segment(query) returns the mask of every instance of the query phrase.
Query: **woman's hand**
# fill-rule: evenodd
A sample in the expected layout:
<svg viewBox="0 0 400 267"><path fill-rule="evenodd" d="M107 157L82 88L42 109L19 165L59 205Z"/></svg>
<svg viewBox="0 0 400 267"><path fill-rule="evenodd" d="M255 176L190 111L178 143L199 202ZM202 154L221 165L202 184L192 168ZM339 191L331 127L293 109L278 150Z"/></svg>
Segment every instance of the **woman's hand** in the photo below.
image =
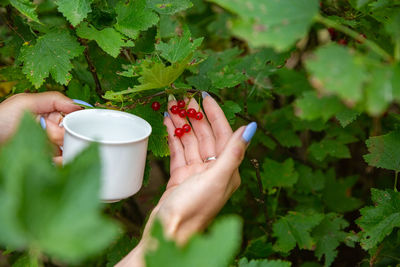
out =
<svg viewBox="0 0 400 267"><path fill-rule="evenodd" d="M60 113L69 113L81 109L79 106L74 104L72 100L58 92L47 92L43 93L35 93L29 94L23 93L15 95L0 103L0 143L2 143L12 136L19 124L20 119L24 111L27 110L35 114L44 117L41 120L42 127L45 126L49 138L55 145L59 146L63 144L64 129L58 126L63 117Z"/></svg>
<svg viewBox="0 0 400 267"><path fill-rule="evenodd" d="M182 126L188 121L170 113L165 118L164 122L167 127L169 145L171 156L170 165L171 177L168 183L167 188L151 215L144 231L142 241L131 253L120 262L120 266L143 266L143 254L146 249L146 244L151 226L155 218L161 219L165 234L179 243L184 243L196 232L203 230L216 215L240 184L240 179L238 168L244 156L245 150L257 127L254 122L245 127L241 127L234 134L223 112L215 100L206 93L203 93L203 105L206 116L201 120L190 119L193 128L191 132L185 134L180 138L174 136L174 129ZM198 110L198 104L193 98L187 107ZM216 156L217 160L205 162L207 158ZM177 102L172 99L169 103L169 108Z"/></svg>

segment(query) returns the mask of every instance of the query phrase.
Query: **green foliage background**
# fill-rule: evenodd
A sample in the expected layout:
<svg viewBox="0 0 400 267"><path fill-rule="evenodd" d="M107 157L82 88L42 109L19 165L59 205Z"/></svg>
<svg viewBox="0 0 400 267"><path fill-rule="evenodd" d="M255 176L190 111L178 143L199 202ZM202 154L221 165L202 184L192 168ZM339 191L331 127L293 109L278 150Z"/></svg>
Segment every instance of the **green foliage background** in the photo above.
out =
<svg viewBox="0 0 400 267"><path fill-rule="evenodd" d="M150 102L159 101L165 111L168 93L179 98L190 94L197 98L204 89L219 101L233 128L257 120L259 127L241 167L242 184L220 214L233 214L237 216L222 216L206 235L197 236L183 249L164 239L160 225L156 224L152 234L159 239L159 249L146 256L148 266L215 266L400 266L400 194L397 190L397 175L400 170L400 110L400 5L397 1L373 0L195 0L0 0L0 91L2 99L20 92L60 91L71 97L94 103L99 107L119 109L142 116L153 125L153 133L149 141L149 162L156 162L168 173L168 149L162 112L152 112ZM112 266L137 243L144 218L128 222L122 215L128 210L137 209L133 200L101 207L96 200L98 160L95 146L70 166L58 170L51 165L44 134L27 116L15 139L0 149L0 264L20 266L58 266L66 263L72 266ZM73 172L80 172L82 186L76 192L70 190L70 178L76 176ZM119 221L119 236L117 226L101 214L102 210ZM34 145L35 157L26 149ZM62 201L56 198L60 194L66 194Z"/></svg>

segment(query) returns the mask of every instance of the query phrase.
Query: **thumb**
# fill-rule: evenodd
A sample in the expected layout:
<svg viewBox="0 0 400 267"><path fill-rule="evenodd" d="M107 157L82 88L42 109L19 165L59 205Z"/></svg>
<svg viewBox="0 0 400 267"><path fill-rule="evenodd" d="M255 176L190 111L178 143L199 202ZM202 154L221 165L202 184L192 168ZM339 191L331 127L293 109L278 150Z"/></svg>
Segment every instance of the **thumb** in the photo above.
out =
<svg viewBox="0 0 400 267"><path fill-rule="evenodd" d="M255 133L257 128L257 125L254 121L246 126L243 126L234 132L234 133L229 140L221 154L213 167L214 170L218 172L221 176L225 175L229 176L238 168L242 161L244 157L245 151L248 145Z"/></svg>

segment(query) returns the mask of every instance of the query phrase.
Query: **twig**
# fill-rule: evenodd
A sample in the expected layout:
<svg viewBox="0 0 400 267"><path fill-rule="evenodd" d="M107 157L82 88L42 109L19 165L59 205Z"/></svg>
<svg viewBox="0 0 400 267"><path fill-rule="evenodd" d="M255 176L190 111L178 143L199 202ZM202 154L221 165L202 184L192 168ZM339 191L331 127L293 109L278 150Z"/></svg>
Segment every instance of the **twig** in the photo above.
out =
<svg viewBox="0 0 400 267"><path fill-rule="evenodd" d="M96 89L95 87L96 92L100 98L104 99L103 97L104 93L99 79L97 73L96 69L89 55L88 46L80 37L79 39L80 43L84 46L85 46L85 48L84 52L85 58L88 64L89 70L91 73L95 83Z"/></svg>
<svg viewBox="0 0 400 267"><path fill-rule="evenodd" d="M380 253L383 248L384 243L382 243L377 249L375 253L373 254L375 255L372 255L369 263L370 267L373 267L375 262L376 262L378 257Z"/></svg>
<svg viewBox="0 0 400 267"><path fill-rule="evenodd" d="M265 219L268 223L268 217L267 206L266 204L267 200L265 195L263 191L263 189L260 172L259 165L259 163L257 159L250 159L251 162L256 171L256 176L258 184L258 187L261 195L261 199L260 201L263 206L264 213L265 217Z"/></svg>

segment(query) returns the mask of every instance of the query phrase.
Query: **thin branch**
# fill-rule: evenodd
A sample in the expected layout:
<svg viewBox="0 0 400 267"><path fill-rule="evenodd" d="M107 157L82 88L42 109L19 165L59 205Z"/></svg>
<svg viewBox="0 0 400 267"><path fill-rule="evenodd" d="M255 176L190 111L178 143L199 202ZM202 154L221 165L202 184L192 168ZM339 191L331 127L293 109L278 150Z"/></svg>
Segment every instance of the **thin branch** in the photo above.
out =
<svg viewBox="0 0 400 267"><path fill-rule="evenodd" d="M384 243L382 243L377 249L374 255L372 255L369 263L370 267L373 267L378 258L380 253L383 248Z"/></svg>
<svg viewBox="0 0 400 267"><path fill-rule="evenodd" d="M263 206L264 213L265 217L265 219L268 223L268 219L267 204L266 206L267 201L266 197L264 193L261 178L259 166L259 163L257 159L250 159L251 162L256 171L256 176L258 184L258 187L261 195L261 199L260 201Z"/></svg>

